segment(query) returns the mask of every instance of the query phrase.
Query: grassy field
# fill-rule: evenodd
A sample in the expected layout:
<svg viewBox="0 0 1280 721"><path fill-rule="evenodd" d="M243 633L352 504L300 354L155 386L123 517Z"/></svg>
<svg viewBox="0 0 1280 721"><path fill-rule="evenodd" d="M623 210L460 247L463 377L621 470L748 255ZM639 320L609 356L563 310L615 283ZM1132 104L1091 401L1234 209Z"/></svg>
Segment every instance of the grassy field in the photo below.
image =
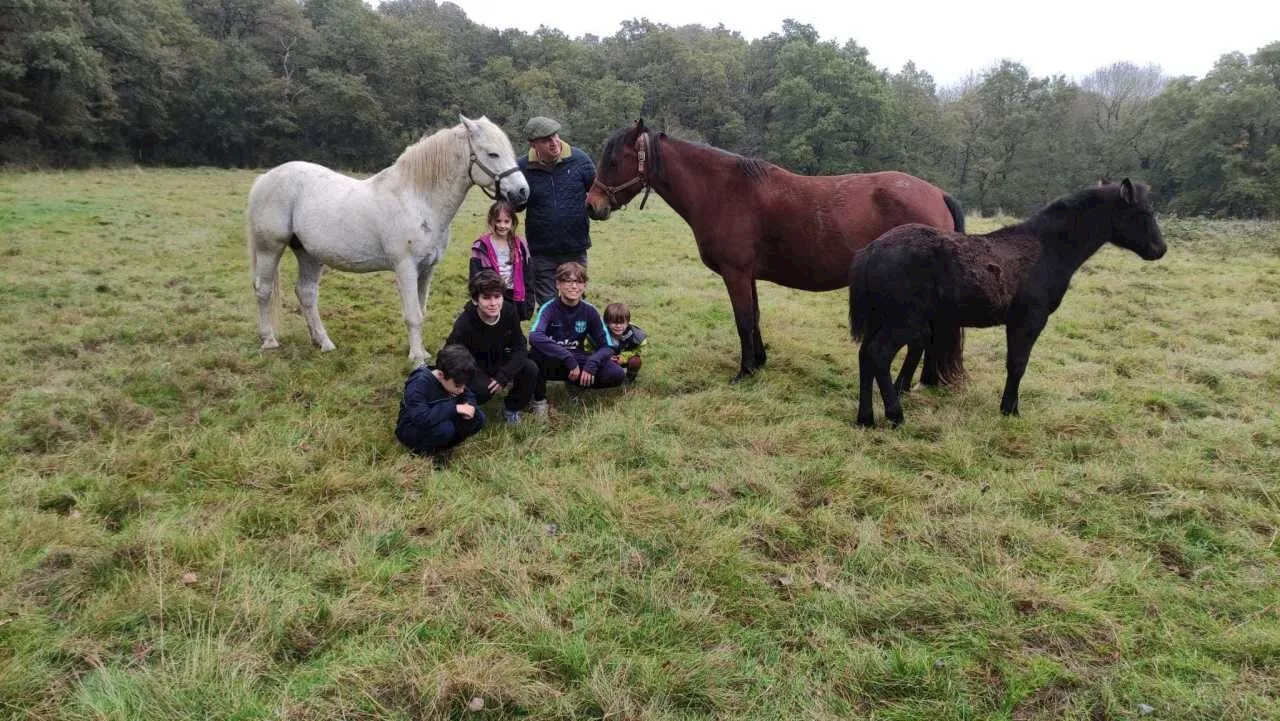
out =
<svg viewBox="0 0 1280 721"><path fill-rule="evenodd" d="M1018 418L999 417L1004 335L993 329L968 335L969 384L956 392L912 392L901 429L855 430L856 348L848 339L845 293L810 294L762 285L761 304L770 365L754 379L730 387L739 354L726 292L700 261L686 225L657 199L593 227L591 300L629 302L653 346L638 385L572 399L553 387L551 421L486 429L442 471L403 452L391 434L408 360L392 275L326 274L320 304L336 353L316 352L296 311L285 313L279 352L259 352L241 226L251 172L121 170L0 176L0 717L18 719L1060 719L1280 719L1280 225L1167 219L1168 256L1155 264L1107 247L1083 269L1032 355ZM464 299L468 242L481 231L486 200L475 192L461 211L427 311L426 345L437 349Z"/></svg>

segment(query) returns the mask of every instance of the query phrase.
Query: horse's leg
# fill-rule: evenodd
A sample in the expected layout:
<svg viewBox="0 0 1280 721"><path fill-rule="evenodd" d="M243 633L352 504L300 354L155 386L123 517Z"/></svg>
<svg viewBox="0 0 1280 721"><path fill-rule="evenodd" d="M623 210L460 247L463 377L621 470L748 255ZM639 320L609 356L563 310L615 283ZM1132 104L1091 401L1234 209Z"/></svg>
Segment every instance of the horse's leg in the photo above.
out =
<svg viewBox="0 0 1280 721"><path fill-rule="evenodd" d="M298 244L294 244L292 248L297 259L299 269L296 287L296 294L308 326L313 344L325 352L334 350L335 346L329 338L321 320L318 310L318 299L319 285L323 270L323 264Z"/></svg>
<svg viewBox="0 0 1280 721"><path fill-rule="evenodd" d="M907 354L894 385L896 391L900 394L910 392L915 372L924 351L925 344L917 341L909 344Z"/></svg>
<svg viewBox="0 0 1280 721"><path fill-rule="evenodd" d="M738 382L756 371L754 337L757 321L753 299L753 290L754 280L749 273L731 271L722 275L729 294L740 342L741 351L740 372L734 377L733 382Z"/></svg>
<svg viewBox="0 0 1280 721"><path fill-rule="evenodd" d="M875 380L880 389L884 405L886 419L895 427L901 424L904 419L900 396L894 386L891 373L891 365L894 357L898 351L907 342L898 337L883 332L871 347L871 354L874 360Z"/></svg>
<svg viewBox="0 0 1280 721"><path fill-rule="evenodd" d="M269 249L261 249L255 244L251 251L253 255L253 284L258 307L258 333L264 350L275 349L280 345L276 337L276 324L279 318L279 264L284 249L283 245Z"/></svg>
<svg viewBox="0 0 1280 721"><path fill-rule="evenodd" d="M419 303L418 266L411 258L406 258L396 265L396 272L399 292L401 296L402 310L406 325L409 339L409 360L417 366L425 364L428 357L422 345L421 330L423 319L422 307Z"/></svg>
<svg viewBox="0 0 1280 721"><path fill-rule="evenodd" d="M926 349L924 353L923 364L923 368L921 374L921 384L925 386L930 386L935 387L939 385L939 380L936 359L936 355L932 352Z"/></svg>
<svg viewBox="0 0 1280 721"><path fill-rule="evenodd" d="M422 311L425 319L425 314L431 286L434 272L436 265L424 265L418 266L417 289L418 301L419 307Z"/></svg>
<svg viewBox="0 0 1280 721"><path fill-rule="evenodd" d="M874 360L871 350L872 344L875 339L874 337L864 338L858 354L859 364L859 397L858 404L857 425L870 428L874 426L873 396L875 371Z"/></svg>
<svg viewBox="0 0 1280 721"><path fill-rule="evenodd" d="M1006 363L1007 377L1001 403L1001 413L1005 415L1019 415L1019 386L1026 369L1032 347L1047 322L1047 315L1035 310L1024 310L1014 313L1006 327L1007 347L1007 356Z"/></svg>
<svg viewBox="0 0 1280 721"><path fill-rule="evenodd" d="M754 317L754 325L752 337L753 351L755 363L757 368L763 367L766 363L767 355L759 325L760 317L757 282L754 278L751 283L752 300Z"/></svg>

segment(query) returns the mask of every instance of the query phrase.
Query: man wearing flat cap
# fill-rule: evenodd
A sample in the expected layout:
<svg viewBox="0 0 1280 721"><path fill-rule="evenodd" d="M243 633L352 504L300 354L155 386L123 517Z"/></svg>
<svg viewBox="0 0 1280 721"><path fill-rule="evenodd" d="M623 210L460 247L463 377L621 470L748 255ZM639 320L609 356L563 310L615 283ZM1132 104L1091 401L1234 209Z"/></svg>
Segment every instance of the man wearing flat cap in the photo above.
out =
<svg viewBox="0 0 1280 721"><path fill-rule="evenodd" d="M518 164L529 185L530 191L526 208L525 229L530 251L534 294L539 305L556 297L555 269L562 263L572 261L587 266L587 250L591 244L586 206L586 196L594 180L595 166L586 153L562 141L559 136L560 124L549 117L536 116L527 121L524 130L530 149L527 156L519 159Z"/></svg>

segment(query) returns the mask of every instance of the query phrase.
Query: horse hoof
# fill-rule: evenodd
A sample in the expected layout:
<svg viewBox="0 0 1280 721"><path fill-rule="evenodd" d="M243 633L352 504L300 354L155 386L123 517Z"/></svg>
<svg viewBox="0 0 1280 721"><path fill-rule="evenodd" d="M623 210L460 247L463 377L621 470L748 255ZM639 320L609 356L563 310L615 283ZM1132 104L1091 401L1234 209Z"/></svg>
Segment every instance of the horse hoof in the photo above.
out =
<svg viewBox="0 0 1280 721"><path fill-rule="evenodd" d="M317 344L321 352L327 352L334 351L337 347L329 340L327 339Z"/></svg>
<svg viewBox="0 0 1280 721"><path fill-rule="evenodd" d="M747 379L753 375L755 371L741 371L730 380L730 384L737 384Z"/></svg>
<svg viewBox="0 0 1280 721"><path fill-rule="evenodd" d="M866 428L874 428L874 417L865 417L859 416L856 421L856 426Z"/></svg>
<svg viewBox="0 0 1280 721"><path fill-rule="evenodd" d="M262 342L261 350L270 350L277 349L281 346L277 339L273 338L270 338Z"/></svg>
<svg viewBox="0 0 1280 721"><path fill-rule="evenodd" d="M888 417L887 419L892 427L895 428L901 426L904 421L904 417L900 415L895 417Z"/></svg>

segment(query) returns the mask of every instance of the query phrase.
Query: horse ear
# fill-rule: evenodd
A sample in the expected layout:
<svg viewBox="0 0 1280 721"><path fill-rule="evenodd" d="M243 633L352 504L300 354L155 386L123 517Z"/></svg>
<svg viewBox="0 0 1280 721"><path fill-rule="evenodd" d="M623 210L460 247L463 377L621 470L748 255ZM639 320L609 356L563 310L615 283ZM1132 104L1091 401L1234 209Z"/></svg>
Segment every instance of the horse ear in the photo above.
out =
<svg viewBox="0 0 1280 721"><path fill-rule="evenodd" d="M1125 177L1121 183L1121 199L1127 204L1135 204L1135 193L1134 188L1129 178Z"/></svg>
<svg viewBox="0 0 1280 721"><path fill-rule="evenodd" d="M473 136L478 134L478 127L474 121L459 113L460 120L463 125Z"/></svg>
<svg viewBox="0 0 1280 721"><path fill-rule="evenodd" d="M1105 175L1099 176L1097 184L1099 187L1111 184L1110 179Z"/></svg>

